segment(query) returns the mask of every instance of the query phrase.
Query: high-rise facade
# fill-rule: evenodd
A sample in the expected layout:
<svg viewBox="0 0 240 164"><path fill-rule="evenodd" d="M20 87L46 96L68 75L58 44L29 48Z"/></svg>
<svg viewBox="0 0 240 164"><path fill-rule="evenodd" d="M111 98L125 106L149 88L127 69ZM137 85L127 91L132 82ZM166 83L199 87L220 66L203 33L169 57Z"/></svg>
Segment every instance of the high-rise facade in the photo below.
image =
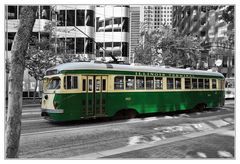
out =
<svg viewBox="0 0 240 164"><path fill-rule="evenodd" d="M81 60L100 59L100 60L104 57L105 61L111 61L110 53L119 59L119 60L128 61L129 53L129 6L125 5L100 5L102 6L89 5L38 5L38 9L36 15L36 20L33 28L32 37L36 38L40 41L43 39L50 39L53 35L55 38L55 53L65 53L71 55ZM9 59L12 45L17 29L19 22L21 6L17 5L8 5L6 8L6 24L5 29L6 35L6 44L5 49L6 59ZM35 79L29 76L27 69L24 74L23 88L24 92L24 97L32 97L35 86ZM52 24L54 26L51 37L45 28L46 24Z"/></svg>
<svg viewBox="0 0 240 164"><path fill-rule="evenodd" d="M124 61L128 61L129 51L129 11L130 7L126 5L98 5L100 6L96 6L96 34L95 41L97 42L96 51L97 59L102 59L103 57L107 61L111 60L110 54L118 58L119 60Z"/></svg>
<svg viewBox="0 0 240 164"><path fill-rule="evenodd" d="M142 24L142 29L146 30L146 31L159 29L162 26L167 26L171 27L172 25L172 12L173 6L171 5L147 5L149 6L142 5L141 8L141 13L140 20Z"/></svg>
<svg viewBox="0 0 240 164"><path fill-rule="evenodd" d="M130 45L129 62L132 63L134 62L134 56L135 48L139 45L140 33L140 7L138 6L134 7L130 7Z"/></svg>
<svg viewBox="0 0 240 164"><path fill-rule="evenodd" d="M162 6L156 5L158 6L154 6L153 11L154 9L154 29L159 29L160 26L165 25L171 27L172 25L172 5L160 5Z"/></svg>
<svg viewBox="0 0 240 164"><path fill-rule="evenodd" d="M222 11L224 10L224 6L218 7L220 6L174 6L173 13L173 26L177 31L183 35L195 34L203 40L203 45L206 51L202 52L202 58L207 61L208 68L216 67L215 61L219 60L222 61L221 66L218 66L218 70L226 77L230 77L234 76L234 44L226 44L228 39L229 32L234 30L233 24L228 24L221 19ZM217 48L223 52L216 54L212 54Z"/></svg>

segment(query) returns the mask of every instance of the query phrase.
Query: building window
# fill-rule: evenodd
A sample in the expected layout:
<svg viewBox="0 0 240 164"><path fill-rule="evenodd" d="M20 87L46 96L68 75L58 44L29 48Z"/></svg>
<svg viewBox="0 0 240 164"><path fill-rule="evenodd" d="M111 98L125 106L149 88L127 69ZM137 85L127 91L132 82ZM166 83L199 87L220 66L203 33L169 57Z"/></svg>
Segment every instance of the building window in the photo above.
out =
<svg viewBox="0 0 240 164"><path fill-rule="evenodd" d="M113 19L111 18L107 20L105 20L105 32L112 32L113 28Z"/></svg>
<svg viewBox="0 0 240 164"><path fill-rule="evenodd" d="M74 48L75 42L75 38L67 38L66 41L66 52L70 54L74 54Z"/></svg>
<svg viewBox="0 0 240 164"><path fill-rule="evenodd" d="M92 39L93 40L92 38L86 38L85 42L86 40L85 46L86 44L86 51L84 51L88 54L93 54L94 49L93 45L94 46Z"/></svg>
<svg viewBox="0 0 240 164"><path fill-rule="evenodd" d="M58 24L57 22L57 26L65 26L65 10L60 10L60 12L57 18Z"/></svg>
<svg viewBox="0 0 240 164"><path fill-rule="evenodd" d="M123 90L124 88L124 77L122 76L116 76L114 79L114 89L117 90Z"/></svg>
<svg viewBox="0 0 240 164"><path fill-rule="evenodd" d="M103 56L103 48L102 50L103 46L103 42L98 42L96 45L96 56L99 57Z"/></svg>
<svg viewBox="0 0 240 164"><path fill-rule="evenodd" d="M76 53L81 54L85 53L84 52L84 38L76 38Z"/></svg>
<svg viewBox="0 0 240 164"><path fill-rule="evenodd" d="M85 26L84 21L85 23L85 10L77 10L76 24L78 26Z"/></svg>
<svg viewBox="0 0 240 164"><path fill-rule="evenodd" d="M87 10L86 21L86 25L89 26L94 27L94 11L92 10Z"/></svg>
<svg viewBox="0 0 240 164"><path fill-rule="evenodd" d="M11 49L14 39L14 37L16 33L9 32L8 35L8 51L11 51Z"/></svg>
<svg viewBox="0 0 240 164"><path fill-rule="evenodd" d="M134 76L128 76L124 77L126 78L126 89L135 89L135 87Z"/></svg>
<svg viewBox="0 0 240 164"><path fill-rule="evenodd" d="M40 6L40 19L46 19L50 20L51 19L50 15L51 16L50 10L50 6Z"/></svg>
<svg viewBox="0 0 240 164"><path fill-rule="evenodd" d="M136 89L144 89L144 77L136 77Z"/></svg>
<svg viewBox="0 0 240 164"><path fill-rule="evenodd" d="M228 64L228 57L227 56L223 56L223 65L221 66L226 67L228 66L227 62Z"/></svg>
<svg viewBox="0 0 240 164"><path fill-rule="evenodd" d="M123 32L129 32L129 18L125 17L123 17L122 20L123 21L122 24L123 24L122 29Z"/></svg>
<svg viewBox="0 0 240 164"><path fill-rule="evenodd" d="M67 10L67 26L75 26L75 10Z"/></svg>
<svg viewBox="0 0 240 164"><path fill-rule="evenodd" d="M65 44L65 38L57 38L57 53L65 53L66 49Z"/></svg>
<svg viewBox="0 0 240 164"><path fill-rule="evenodd" d="M17 6L8 6L8 19L17 19Z"/></svg>
<svg viewBox="0 0 240 164"><path fill-rule="evenodd" d="M128 56L129 44L127 42L123 42L122 45L122 55L123 57L127 57Z"/></svg>
<svg viewBox="0 0 240 164"><path fill-rule="evenodd" d="M113 29L114 27L114 32L120 32L121 30L121 17L116 17L118 18L114 18L114 22Z"/></svg>

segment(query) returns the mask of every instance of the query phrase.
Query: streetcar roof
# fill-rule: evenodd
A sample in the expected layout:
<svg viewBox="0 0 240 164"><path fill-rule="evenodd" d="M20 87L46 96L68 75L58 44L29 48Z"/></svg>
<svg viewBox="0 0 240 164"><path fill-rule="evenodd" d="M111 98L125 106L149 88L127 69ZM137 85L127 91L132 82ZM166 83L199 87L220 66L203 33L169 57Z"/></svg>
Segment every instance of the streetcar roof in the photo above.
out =
<svg viewBox="0 0 240 164"><path fill-rule="evenodd" d="M176 68L168 67L170 68L155 66L139 66L120 64L103 63L85 62L74 62L72 63L66 63L58 65L48 69L47 71L51 71L56 70L59 74L61 71L80 70L109 70L120 71L139 72L147 72L162 73L166 73L185 74L200 75L213 76L220 77L224 77L221 73L217 72L208 71L200 70L196 70L184 69Z"/></svg>

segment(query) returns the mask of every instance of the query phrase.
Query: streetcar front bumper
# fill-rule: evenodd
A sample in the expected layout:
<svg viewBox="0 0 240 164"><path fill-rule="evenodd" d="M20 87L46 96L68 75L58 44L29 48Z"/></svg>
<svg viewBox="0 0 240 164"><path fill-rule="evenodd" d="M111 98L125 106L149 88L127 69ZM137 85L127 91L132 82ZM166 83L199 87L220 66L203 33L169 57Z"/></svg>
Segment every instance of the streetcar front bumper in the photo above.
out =
<svg viewBox="0 0 240 164"><path fill-rule="evenodd" d="M41 116L48 116L49 113L55 113L59 114L64 113L64 110L62 109L47 109L41 108Z"/></svg>

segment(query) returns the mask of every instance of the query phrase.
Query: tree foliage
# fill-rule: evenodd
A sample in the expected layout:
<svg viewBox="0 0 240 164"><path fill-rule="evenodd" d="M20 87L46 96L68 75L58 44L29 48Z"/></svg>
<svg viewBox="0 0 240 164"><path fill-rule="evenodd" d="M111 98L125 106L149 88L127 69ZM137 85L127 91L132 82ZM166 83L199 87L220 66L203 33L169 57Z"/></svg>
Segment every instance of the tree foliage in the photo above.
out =
<svg viewBox="0 0 240 164"><path fill-rule="evenodd" d="M197 67L197 63L195 61L200 58L200 51L202 50L201 41L198 37L194 35L182 36L173 29L167 27L163 27L163 28L159 30L155 30L144 34L142 43L136 48L135 55L135 62L138 63L156 65L162 65L176 67Z"/></svg>

